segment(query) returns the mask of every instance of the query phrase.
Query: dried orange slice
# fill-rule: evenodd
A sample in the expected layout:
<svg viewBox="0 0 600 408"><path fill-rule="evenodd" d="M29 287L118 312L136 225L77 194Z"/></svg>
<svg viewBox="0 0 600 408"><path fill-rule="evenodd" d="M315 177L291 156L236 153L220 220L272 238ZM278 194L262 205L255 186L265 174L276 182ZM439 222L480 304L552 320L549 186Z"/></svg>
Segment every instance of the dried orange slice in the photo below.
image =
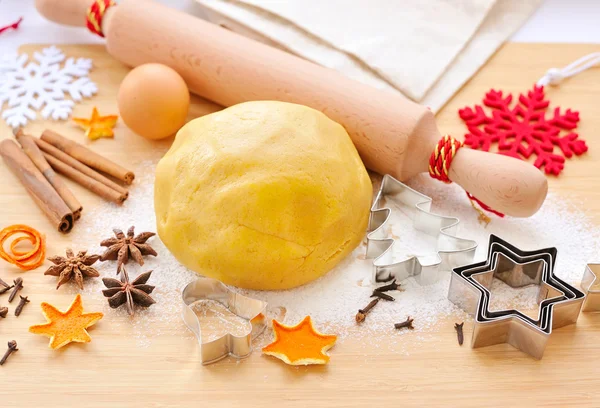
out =
<svg viewBox="0 0 600 408"><path fill-rule="evenodd" d="M36 268L43 264L46 251L45 239L44 235L27 225L18 224L4 228L0 233L0 258L24 270L31 270ZM16 247L23 241L29 241L33 248L29 250L22 250ZM18 234L23 234L14 239L10 244L10 253L5 250L5 243L12 237Z"/></svg>
<svg viewBox="0 0 600 408"><path fill-rule="evenodd" d="M330 359L326 351L334 345L337 339L336 335L326 335L317 331L314 327L310 316L306 316L297 326L286 326L273 319L273 327L275 338L273 342L262 349L263 353L280 359L286 363L292 365L326 364Z"/></svg>
<svg viewBox="0 0 600 408"><path fill-rule="evenodd" d="M48 322L46 324L30 326L29 330L31 333L44 335L51 338L49 347L53 349L58 349L72 342L78 342L83 343L90 342L91 338L86 329L94 324L103 317L103 313L91 313L83 314L82 296L78 294L67 311L63 313L53 306L45 302L41 304L42 311Z"/></svg>

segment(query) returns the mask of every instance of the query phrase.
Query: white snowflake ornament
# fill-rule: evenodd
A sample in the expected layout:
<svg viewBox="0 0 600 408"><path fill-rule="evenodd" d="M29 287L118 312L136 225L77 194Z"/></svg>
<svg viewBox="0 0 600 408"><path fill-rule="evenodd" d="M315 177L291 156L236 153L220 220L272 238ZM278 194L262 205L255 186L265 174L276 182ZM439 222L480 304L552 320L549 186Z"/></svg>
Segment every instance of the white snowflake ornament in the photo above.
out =
<svg viewBox="0 0 600 408"><path fill-rule="evenodd" d="M28 121L36 119L38 110L43 119L65 120L70 116L75 102L81 101L84 97L89 98L97 92L97 86L87 76L92 67L92 60L85 58L66 58L63 52L56 47L51 46L33 54L33 59L37 62L28 62L30 58L25 54L20 55L14 54L4 55L0 61L0 109L1 115L8 125L14 128L26 125Z"/></svg>

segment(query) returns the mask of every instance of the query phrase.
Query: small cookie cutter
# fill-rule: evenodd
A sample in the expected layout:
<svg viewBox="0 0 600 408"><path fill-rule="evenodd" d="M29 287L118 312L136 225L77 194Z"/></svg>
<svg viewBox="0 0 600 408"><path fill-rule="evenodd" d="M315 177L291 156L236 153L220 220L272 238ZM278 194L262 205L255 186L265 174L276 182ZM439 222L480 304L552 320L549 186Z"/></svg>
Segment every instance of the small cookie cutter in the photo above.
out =
<svg viewBox="0 0 600 408"><path fill-rule="evenodd" d="M471 344L473 348L489 346L506 342L536 358L541 359L546 345L553 328L557 328L577 322L585 294L553 275L554 262L557 252L555 248L544 249L536 251L523 251L491 234L488 249L488 259L480 263L454 268L450 285L448 299L476 317ZM499 253L511 262L502 267L506 278L515 273L526 272L520 269L527 263L542 261L543 268L541 272L537 269L527 278L512 280L502 279L508 284L535 284L541 276L540 282L554 289L545 293L540 290L537 301L541 304L537 321L515 310L508 310L492 312L488 311L490 292L473 278L475 274L488 272L498 267Z"/></svg>
<svg viewBox="0 0 600 408"><path fill-rule="evenodd" d="M522 263L516 263L510 258L502 252L496 252L492 263L493 267L486 271L469 274L468 279L474 284L479 286L485 293L483 310L485 318L493 318L502 313L503 315L508 313L516 315L539 326L543 323L542 318L543 307L548 304L548 300L562 300L566 299L565 294L560 288L547 284L548 263L541 259L533 260ZM491 311L489 308L491 300L491 287L495 277L513 288L519 288L534 285L538 286L538 292L536 301L539 306L536 320L516 309L497 311Z"/></svg>
<svg viewBox="0 0 600 408"><path fill-rule="evenodd" d="M538 293L537 302L540 306L537 321L517 310L505 310L500 312L505 315L510 314L518 315L523 319L528 321L538 326L545 324L541 318L544 306L559 300L566 300L575 298L575 294L561 282L556 281L557 278L547 271L553 270L554 261L557 252L555 248L543 249L530 254L521 251L505 242L499 243L500 238L494 237L495 242L490 245L489 252L497 262L505 261L505 266L497 265L493 267L503 270L497 277L512 287L522 287L534 284L540 286ZM495 317L498 312L490 312L488 308L491 295L490 290L492 280L487 272L471 274L463 271L464 276L484 291L484 314L486 318ZM540 262L543 266L541 272L534 270L526 270L528 265L535 265ZM479 275L485 276L488 280L485 285L475 277ZM514 279L516 263L518 263L517 278ZM561 303L560 307L566 307L569 303ZM496 265L493 262L490 266ZM547 282L551 281L552 285Z"/></svg>
<svg viewBox="0 0 600 408"><path fill-rule="evenodd" d="M543 307L552 304L552 316L550 321L540 323L541 319L535 321L529 317L515 310L505 311L515 314L520 314L522 318L538 325L547 325L551 323L550 328L558 328L570 324L574 324L577 320L580 312L584 297L583 293L572 286L566 283L553 274L557 252L556 248L548 248L535 251L523 251L493 235L490 239L491 243L488 253L492 253L496 252L496 248L503 253L508 255L514 262L521 263L529 262L538 258L542 259L548 267L547 272L544 270L543 280L546 285L550 285L554 290L546 292L544 297L538 296L537 301L541 303L540 312L543 312ZM490 293L486 288L486 295L489 299ZM558 296L562 292L563 298Z"/></svg>
<svg viewBox="0 0 600 408"><path fill-rule="evenodd" d="M560 313L554 312L555 319L549 318L557 301L567 300L566 294L557 287L549 286L547 275L548 267L546 261L540 260L522 264L512 264L508 270L504 269L503 273L511 271L513 276L519 275L518 270L527 265L543 264L542 281L538 282L529 282L539 286L537 302L539 303L538 318L536 320L516 310L496 311L492 312L488 311L491 295L488 289L480 287L482 305L479 306L476 321L480 323L475 325L472 341L472 348L483 347L506 342L538 359L542 357L550 335L553 328L561 327L571 322L559 322ZM509 281L510 286L528 286L527 280L517 278L513 282ZM498 260L502 253L494 253ZM468 279L473 280L477 273ZM499 261L494 268L499 268Z"/></svg>
<svg viewBox="0 0 600 408"><path fill-rule="evenodd" d="M366 258L375 258L373 262L374 270L372 278L372 282L382 282L394 279L401 281L413 275L420 285L435 283L443 277L443 272L451 269L456 266L470 263L473 259L477 245L475 241L457 237L456 232L459 222L459 218L442 216L430 212L432 199L412 189L389 175L385 175L371 208L367 238ZM413 221L414 228L426 234L437 238L437 259L434 263L423 264L417 255L398 262L394 262L393 251L395 240L388 237L386 226L391 216L392 210L384 205L385 198L393 198L397 204L407 209L408 215Z"/></svg>
<svg viewBox="0 0 600 408"><path fill-rule="evenodd" d="M471 309L462 308L475 315L475 322L471 344L472 348L483 347L506 342L523 351L538 358L542 355L548 339L549 329L546 317L549 310L542 308L540 319L543 327L537 327L529 321L511 313L502 311L496 312L494 317L488 317L486 312L488 304L487 290L469 279L470 275L462 276L473 291L472 298L468 301L476 306ZM490 270L491 265L485 262L468 270L468 272L476 274ZM454 295L460 297L454 289ZM492 264L496 261L492 258ZM457 302L450 297L451 301ZM455 286L451 285L451 290Z"/></svg>
<svg viewBox="0 0 600 408"><path fill-rule="evenodd" d="M230 289L220 281L204 277L200 277L185 286L182 292L182 317L187 327L195 334L200 347L201 361L203 365L211 364L229 356L240 359L248 356L252 351L251 341L263 332L266 326L265 314L267 303L262 301L244 296ZM190 305L201 300L211 300L219 302L234 314L247 320L249 324L248 334L237 336L228 333L217 339L207 342L203 342L199 318Z"/></svg>
<svg viewBox="0 0 600 408"><path fill-rule="evenodd" d="M600 264L587 264L581 283L582 291L587 295L582 309L583 312L600 312L600 286L598 286L600 279Z"/></svg>

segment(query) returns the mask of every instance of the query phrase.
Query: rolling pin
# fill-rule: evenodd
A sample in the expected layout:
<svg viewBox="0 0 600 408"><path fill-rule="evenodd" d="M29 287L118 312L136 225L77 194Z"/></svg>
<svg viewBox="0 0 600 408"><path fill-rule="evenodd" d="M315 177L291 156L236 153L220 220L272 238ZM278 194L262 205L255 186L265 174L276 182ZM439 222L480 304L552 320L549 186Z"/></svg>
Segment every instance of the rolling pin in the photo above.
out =
<svg viewBox="0 0 600 408"><path fill-rule="evenodd" d="M441 137L432 112L397 93L379 90L345 77L337 72L247 38L208 22L149 0L124 0L107 8L101 17L100 31L106 38L107 51L114 57L129 66L136 66L150 62L161 63L173 68L183 77L192 92L224 106L255 100L275 100L305 105L321 111L346 128L367 168L382 174L389 174L400 180L406 180L429 169L429 158ZM541 172L530 164L507 156L461 148L456 153L447 174L449 179L495 210L517 217L526 217L535 213L543 203L547 192L547 180ZM109 0L36 0L36 9L49 20L65 25L86 26L88 9L94 1L104 10Z"/></svg>

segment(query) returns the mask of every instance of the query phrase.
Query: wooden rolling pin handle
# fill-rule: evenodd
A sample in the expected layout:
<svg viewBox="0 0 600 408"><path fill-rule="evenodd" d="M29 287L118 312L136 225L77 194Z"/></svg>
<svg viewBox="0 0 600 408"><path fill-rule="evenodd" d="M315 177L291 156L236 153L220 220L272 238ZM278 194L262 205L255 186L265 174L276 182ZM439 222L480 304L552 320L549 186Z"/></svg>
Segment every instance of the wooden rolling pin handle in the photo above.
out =
<svg viewBox="0 0 600 408"><path fill-rule="evenodd" d="M543 204L548 189L547 180L543 173L528 163L511 157L474 150L467 148L461 148L456 154L449 170L449 178L461 186L479 200L495 210L516 217L528 217L534 214Z"/></svg>
<svg viewBox="0 0 600 408"><path fill-rule="evenodd" d="M93 0L62 0L58 1L54 0L35 0L35 7L40 13L48 19L59 24L73 26L77 26L86 27L86 17L87 11Z"/></svg>

